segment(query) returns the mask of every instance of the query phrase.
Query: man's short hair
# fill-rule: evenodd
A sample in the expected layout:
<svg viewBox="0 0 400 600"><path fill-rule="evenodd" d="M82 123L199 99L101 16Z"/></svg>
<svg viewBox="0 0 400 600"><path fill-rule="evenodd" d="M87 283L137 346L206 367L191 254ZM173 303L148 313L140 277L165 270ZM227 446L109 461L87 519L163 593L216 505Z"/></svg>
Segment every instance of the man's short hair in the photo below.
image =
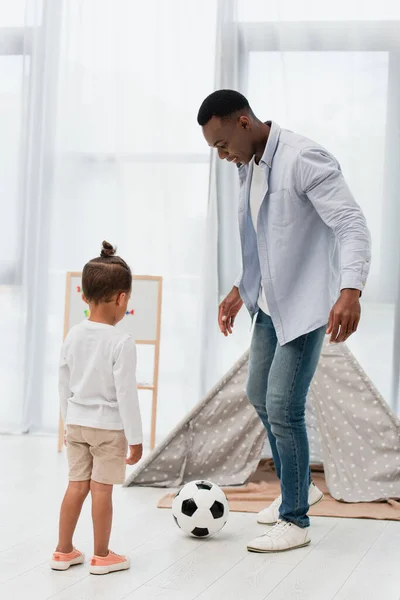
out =
<svg viewBox="0 0 400 600"><path fill-rule="evenodd" d="M232 90L218 90L208 96L203 102L199 110L197 120L199 125L202 126L206 125L212 118L212 117L225 118L229 117L239 111L244 110L247 112L252 112L248 100L243 95L236 91Z"/></svg>

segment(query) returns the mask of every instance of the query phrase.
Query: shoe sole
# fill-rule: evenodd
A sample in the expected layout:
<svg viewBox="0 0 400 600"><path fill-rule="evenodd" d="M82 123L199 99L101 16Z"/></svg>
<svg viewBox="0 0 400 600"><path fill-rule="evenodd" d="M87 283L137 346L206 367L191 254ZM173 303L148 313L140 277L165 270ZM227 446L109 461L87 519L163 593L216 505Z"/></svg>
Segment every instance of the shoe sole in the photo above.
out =
<svg viewBox="0 0 400 600"><path fill-rule="evenodd" d="M263 525L271 526L276 524L278 522L276 521L272 522L268 522L257 520L257 523ZM322 494L320 498L312 504L311 503L310 508L317 505L319 503L323 500L324 496L324 494Z"/></svg>
<svg viewBox="0 0 400 600"><path fill-rule="evenodd" d="M129 561L125 561L125 562L113 565L100 567L90 566L89 570L90 574L97 575L104 575L119 571L128 570L130 567L130 563Z"/></svg>
<svg viewBox="0 0 400 600"><path fill-rule="evenodd" d="M269 550L259 549L248 546L247 545L247 549L249 552L256 553L276 553L288 551L304 547L310 544L311 540L309 540L301 544L287 548L279 549L273 549Z"/></svg>
<svg viewBox="0 0 400 600"><path fill-rule="evenodd" d="M59 571L64 571L68 570L71 566L75 566L84 563L84 556L82 556L74 559L70 561L53 561L55 560L50 561L50 566L52 570Z"/></svg>

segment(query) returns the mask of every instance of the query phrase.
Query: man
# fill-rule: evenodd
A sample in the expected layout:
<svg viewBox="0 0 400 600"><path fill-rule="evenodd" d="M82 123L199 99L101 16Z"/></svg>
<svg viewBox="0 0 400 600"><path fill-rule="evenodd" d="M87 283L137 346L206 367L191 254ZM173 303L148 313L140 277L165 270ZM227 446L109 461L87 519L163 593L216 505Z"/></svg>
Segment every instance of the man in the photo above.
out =
<svg viewBox="0 0 400 600"><path fill-rule="evenodd" d="M237 165L240 182L239 223L242 251L242 273L232 290L220 305L218 319L221 332L226 336L232 332L236 316L244 303L252 319L257 315L251 344L247 395L266 428L281 489L281 496L258 515L258 522L275 526L247 545L250 551L265 552L286 550L303 546L310 542L308 508L322 499L322 492L311 482L309 452L305 420L306 396L318 362L325 334L329 334L331 343L344 342L357 328L360 318L360 297L368 275L370 258L370 237L362 211L353 198L335 158L321 146L272 122L262 122L254 114L246 98L236 91L220 90L206 98L197 115L208 145L217 149L219 157Z"/></svg>

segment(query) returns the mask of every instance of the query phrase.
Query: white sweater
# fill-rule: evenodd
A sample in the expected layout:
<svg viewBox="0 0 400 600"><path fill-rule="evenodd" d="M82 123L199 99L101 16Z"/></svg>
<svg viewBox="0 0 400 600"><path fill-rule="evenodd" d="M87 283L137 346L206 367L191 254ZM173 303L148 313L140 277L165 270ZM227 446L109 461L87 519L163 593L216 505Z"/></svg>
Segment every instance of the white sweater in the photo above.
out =
<svg viewBox="0 0 400 600"><path fill-rule="evenodd" d="M65 423L108 430L124 430L129 445L142 444L142 428L136 381L136 366L137 358L135 341L128 335L109 325L86 320L70 330L63 344L61 355L59 375L59 391L62 417Z"/></svg>

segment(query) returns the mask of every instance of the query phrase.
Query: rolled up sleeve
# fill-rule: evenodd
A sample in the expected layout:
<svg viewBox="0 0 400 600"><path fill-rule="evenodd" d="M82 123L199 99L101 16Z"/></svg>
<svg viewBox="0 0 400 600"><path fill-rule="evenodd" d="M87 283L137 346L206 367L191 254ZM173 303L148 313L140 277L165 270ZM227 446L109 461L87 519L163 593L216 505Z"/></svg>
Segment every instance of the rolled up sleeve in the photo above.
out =
<svg viewBox="0 0 400 600"><path fill-rule="evenodd" d="M339 242L341 259L341 289L352 288L362 291L365 287L369 271L371 258L371 240L365 217L360 207L355 200L343 176L338 163L329 153L320 148L308 148L301 151L298 157L297 168L297 174L298 184L302 193L306 195L325 224L332 229Z"/></svg>

